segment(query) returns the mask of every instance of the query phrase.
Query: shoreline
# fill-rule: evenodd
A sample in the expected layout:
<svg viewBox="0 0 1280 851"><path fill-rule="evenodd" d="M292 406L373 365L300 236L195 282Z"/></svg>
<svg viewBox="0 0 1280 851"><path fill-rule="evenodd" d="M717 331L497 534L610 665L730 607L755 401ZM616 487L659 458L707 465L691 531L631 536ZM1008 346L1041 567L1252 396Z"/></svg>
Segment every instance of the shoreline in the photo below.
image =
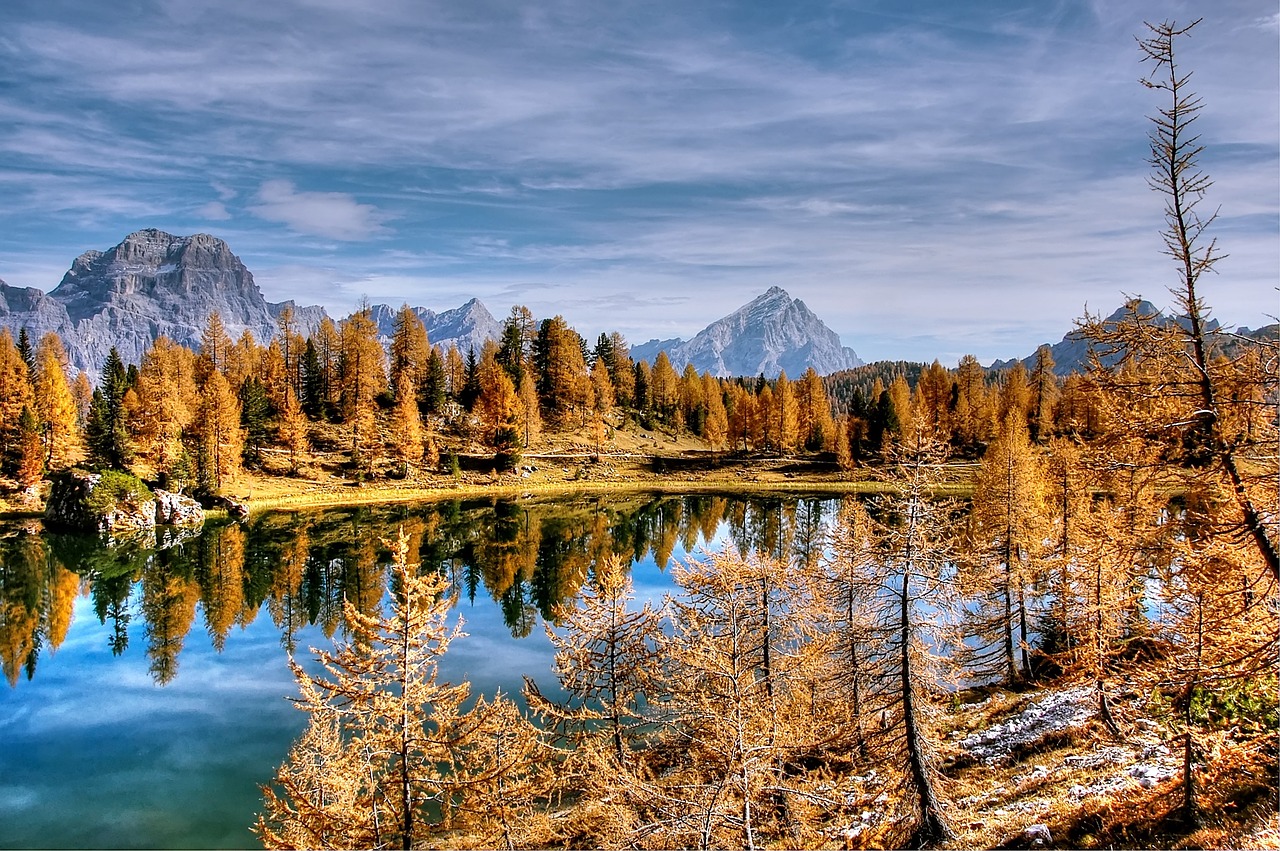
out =
<svg viewBox="0 0 1280 851"><path fill-rule="evenodd" d="M812 462L795 458L725 460L713 467L690 471L655 472L644 463L629 463L613 457L603 467L593 464L559 467L525 468L521 475L466 472L457 477L431 473L412 480L385 479L359 483L337 477L316 478L249 472L242 475L229 490L229 496L245 505L252 517L267 512L291 512L357 506L436 502L453 499L510 499L588 494L682 493L871 495L892 490L878 475L879 467L864 467L841 473L826 469L796 469ZM968 497L972 492L972 464L954 464L938 494L945 497ZM0 508L0 522L42 520L44 511L28 507L4 506ZM225 509L216 508L206 510L205 519L223 519L230 515ZM679 464L679 455L666 460Z"/></svg>

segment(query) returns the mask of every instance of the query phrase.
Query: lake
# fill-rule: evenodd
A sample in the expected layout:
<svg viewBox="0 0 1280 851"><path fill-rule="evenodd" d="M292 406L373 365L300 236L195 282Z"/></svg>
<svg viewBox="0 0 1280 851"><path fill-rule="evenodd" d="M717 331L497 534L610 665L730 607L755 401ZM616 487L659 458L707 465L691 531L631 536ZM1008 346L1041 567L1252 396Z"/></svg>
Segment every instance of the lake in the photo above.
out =
<svg viewBox="0 0 1280 851"><path fill-rule="evenodd" d="M291 651L308 664L311 647L325 647L344 634L343 599L369 611L384 600L390 540L401 526L411 535L411 558L450 577L467 636L454 643L440 665L442 679L471 681L474 693L517 692L526 673L552 694L552 651L542 625L573 604L596 560L615 553L629 557L638 599L658 602L671 588L670 565L726 544L800 559L820 553L839 502L825 498L636 495L547 500L478 500L261 515L247 525L209 523L199 534L158 536L108 547L89 537L43 533L37 522L0 526L0 661L8 685L0 687L0 848L237 848L258 846L250 828L261 805L259 785L268 782L307 719L286 700L298 692L286 662Z"/></svg>

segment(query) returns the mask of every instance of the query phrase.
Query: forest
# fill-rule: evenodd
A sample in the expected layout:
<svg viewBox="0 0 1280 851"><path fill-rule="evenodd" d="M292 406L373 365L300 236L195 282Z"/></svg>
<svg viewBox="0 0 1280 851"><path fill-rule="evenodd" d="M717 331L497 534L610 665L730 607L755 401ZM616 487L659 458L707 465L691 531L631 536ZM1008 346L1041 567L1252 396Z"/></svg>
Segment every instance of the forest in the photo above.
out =
<svg viewBox="0 0 1280 851"><path fill-rule="evenodd" d="M1198 208L1209 186L1192 126L1200 107L1172 53L1179 30L1164 24L1141 43L1153 71L1146 84L1168 97L1151 130L1152 185L1166 206L1165 245L1175 271L1176 319L1133 310L1119 323L1086 314L1077 329L1092 344L1091 369L1060 378L1045 346L1033 363L991 375L971 356L954 366L889 364L865 381L840 384L817 375L723 379L675 369L665 355L633 364L620 334L601 334L593 347L559 316L536 323L527 308L513 307L500 340L466 354L434 347L407 306L385 351L367 311L303 337L287 310L270 342L230 338L214 313L198 352L159 338L135 366L110 357L95 388L86 375L68 376L60 340L0 334L0 462L19 500L38 502L44 477L75 465L128 472L171 489L225 493L245 471L301 476L320 453L341 454L345 476L429 481L452 474L459 455L484 453L509 470L547 434L578 432L599 455L615 431L639 427L695 436L714 454L822 455L882 492L871 501L848 500L826 548L805 559L731 549L676 567L679 589L659 608L635 604L627 572L607 553L591 562L583 599L553 613L557 692L528 681L523 709L508 695L472 699L467 684L439 681L435 664L454 638L446 577L424 568L407 534L393 541L389 608L345 602L346 634L320 656L323 674L294 665L308 726L268 787L257 834L270 847L919 847L956 841L958 756L938 734L940 720L973 683L1022 687L1034 682L1087 687L1101 736L1120 741L1155 714L1182 767L1159 791L1157 811L1195 844L1220 842L1212 827L1233 804L1213 782L1229 767L1260 772L1245 804L1275 793L1280 483L1276 342L1210 331L1203 284L1221 255ZM946 498L938 477L962 461L973 474L965 501Z"/></svg>

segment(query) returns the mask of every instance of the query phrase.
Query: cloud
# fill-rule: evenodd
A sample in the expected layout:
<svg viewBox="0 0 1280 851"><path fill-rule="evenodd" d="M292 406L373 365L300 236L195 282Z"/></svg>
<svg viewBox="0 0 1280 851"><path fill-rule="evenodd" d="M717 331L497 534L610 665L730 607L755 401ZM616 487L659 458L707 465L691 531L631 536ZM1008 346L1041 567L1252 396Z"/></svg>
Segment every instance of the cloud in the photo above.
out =
<svg viewBox="0 0 1280 851"><path fill-rule="evenodd" d="M897 356L886 328L927 345L1027 348L1066 324L1086 300L1096 304L1159 279L1158 209L1143 186L1146 119L1159 105L1136 82L1143 70L1133 40L1145 19L1194 18L1189 0L1034 5L980 11L935 1L903 9L886 1L779 8L756 4L599 4L575 0L517 8L502 0L460 4L391 0L357 8L336 0L169 0L152 16L126 22L82 0L43 12L31 2L0 40L0 62L14 82L0 99L0 185L7 191L0 231L25 250L56 230L58 252L79 234L101 249L136 227L166 221L218 229L254 271L268 298L328 299L344 314L361 294L441 309L478 295L499 316L513 300L545 314L561 312L584 333L616 328L631 337L686 336L775 283L805 301L863 355ZM1276 14L1259 0L1223 0L1184 48L1206 106L1200 125L1230 264L1224 264L1217 314L1257 323L1256 311L1234 309L1270 297L1276 250ZM198 23L199 42L174 48L171 35ZM80 248L48 260L63 269Z"/></svg>
<svg viewBox="0 0 1280 851"><path fill-rule="evenodd" d="M226 207L222 202L215 201L204 204L195 211L197 215L205 219L213 221L226 221L231 219L232 217Z"/></svg>
<svg viewBox="0 0 1280 851"><path fill-rule="evenodd" d="M264 182L256 195L258 203L247 208L253 213L263 219L284 224L298 233L345 241L364 240L384 232L381 222L385 217L375 206L357 203L351 195L333 192L298 192L291 181L278 179Z"/></svg>

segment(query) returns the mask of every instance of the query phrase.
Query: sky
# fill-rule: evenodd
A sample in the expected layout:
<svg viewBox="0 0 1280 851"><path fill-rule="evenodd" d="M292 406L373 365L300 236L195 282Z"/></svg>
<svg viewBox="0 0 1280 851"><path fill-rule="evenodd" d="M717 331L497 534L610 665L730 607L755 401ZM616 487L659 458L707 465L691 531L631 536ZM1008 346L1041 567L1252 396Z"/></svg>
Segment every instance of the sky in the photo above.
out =
<svg viewBox="0 0 1280 851"><path fill-rule="evenodd" d="M1161 253L1162 199L1147 186L1148 117L1167 104L1138 81L1149 69L1136 45L1145 22L1204 20L1176 48L1200 98L1201 166L1215 181L1204 204L1224 258L1202 289L1213 316L1227 326L1267 325L1280 311L1280 21L1275 0L1027 0L802 0L451 2L424 0L5 0L0 15L0 279L50 291L83 250L106 250L142 227L222 237L247 265L269 301L296 300L346 316L362 299L446 310L478 296L499 320L520 303L542 318L559 313L587 339L615 329L632 342L690 335L775 285L802 300L866 361L1014 357L1061 338L1086 310L1107 314L1135 294L1168 308L1177 270Z"/></svg>

